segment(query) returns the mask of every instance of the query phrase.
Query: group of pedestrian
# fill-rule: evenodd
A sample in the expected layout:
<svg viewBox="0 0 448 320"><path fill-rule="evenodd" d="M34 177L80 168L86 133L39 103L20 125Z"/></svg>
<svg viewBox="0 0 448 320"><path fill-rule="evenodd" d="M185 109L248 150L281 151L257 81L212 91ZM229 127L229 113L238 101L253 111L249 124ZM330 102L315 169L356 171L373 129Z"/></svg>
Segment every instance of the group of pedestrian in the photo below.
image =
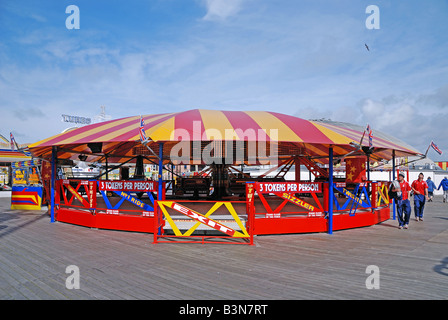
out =
<svg viewBox="0 0 448 320"><path fill-rule="evenodd" d="M418 179L414 181L411 185L405 180L405 173L400 173L397 181L394 181L391 186L391 191L393 192L396 203L399 229L408 229L411 212L410 198L412 193L414 200L414 212L416 221L423 221L424 206L426 201L431 202L433 201L433 195L435 190L443 189L443 202L448 203L448 178L446 177L442 180L438 188L436 186L429 176L425 182L423 173L419 174Z"/></svg>

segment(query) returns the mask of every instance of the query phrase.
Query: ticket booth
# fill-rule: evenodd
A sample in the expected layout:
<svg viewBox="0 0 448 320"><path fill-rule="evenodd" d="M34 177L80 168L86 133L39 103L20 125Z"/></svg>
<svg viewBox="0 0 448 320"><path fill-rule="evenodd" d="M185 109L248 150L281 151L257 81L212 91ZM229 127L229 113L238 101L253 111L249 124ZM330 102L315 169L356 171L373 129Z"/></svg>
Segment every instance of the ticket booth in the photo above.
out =
<svg viewBox="0 0 448 320"><path fill-rule="evenodd" d="M12 163L12 184L11 205L11 209L26 210L40 210L42 203L43 189L41 181L41 160L31 160L27 161L24 161Z"/></svg>

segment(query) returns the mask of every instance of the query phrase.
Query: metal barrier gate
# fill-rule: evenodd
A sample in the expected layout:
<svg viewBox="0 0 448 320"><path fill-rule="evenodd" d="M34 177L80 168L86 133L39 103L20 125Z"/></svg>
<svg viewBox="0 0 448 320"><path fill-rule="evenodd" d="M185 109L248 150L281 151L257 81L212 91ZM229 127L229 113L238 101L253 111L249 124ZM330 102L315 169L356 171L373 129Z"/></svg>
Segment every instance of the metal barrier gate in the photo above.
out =
<svg viewBox="0 0 448 320"><path fill-rule="evenodd" d="M246 201L156 201L154 213L154 243L178 241L185 243L225 243L246 244L253 245L253 217ZM199 212L196 210L202 210L207 212Z"/></svg>

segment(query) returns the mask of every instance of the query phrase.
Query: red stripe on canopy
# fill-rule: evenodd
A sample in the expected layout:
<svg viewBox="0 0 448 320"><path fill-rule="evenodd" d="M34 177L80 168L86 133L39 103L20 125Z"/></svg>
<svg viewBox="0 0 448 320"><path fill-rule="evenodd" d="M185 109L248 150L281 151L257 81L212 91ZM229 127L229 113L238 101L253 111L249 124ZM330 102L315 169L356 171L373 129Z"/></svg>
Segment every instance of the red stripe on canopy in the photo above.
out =
<svg viewBox="0 0 448 320"><path fill-rule="evenodd" d="M259 141L270 141L270 137L265 134L259 134L259 130L263 129L258 125L256 121L246 113L241 111L222 111L229 121L233 128L237 132L239 140L249 141L253 140L250 136L246 136L243 134L247 133L249 135L255 134L255 139L260 137ZM253 132L248 131L253 129Z"/></svg>

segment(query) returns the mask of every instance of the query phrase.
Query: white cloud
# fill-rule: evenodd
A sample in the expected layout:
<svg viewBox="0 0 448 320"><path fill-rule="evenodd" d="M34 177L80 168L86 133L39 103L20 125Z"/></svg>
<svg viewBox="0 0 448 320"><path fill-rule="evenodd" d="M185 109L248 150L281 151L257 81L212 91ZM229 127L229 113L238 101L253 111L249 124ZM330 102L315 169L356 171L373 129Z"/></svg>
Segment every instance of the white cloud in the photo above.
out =
<svg viewBox="0 0 448 320"><path fill-rule="evenodd" d="M448 85L444 85L446 86L441 87L434 92L427 94L422 95L418 98L417 103L423 105L427 105L433 108L438 108L436 107L444 108L448 108Z"/></svg>
<svg viewBox="0 0 448 320"><path fill-rule="evenodd" d="M30 16L30 17L38 22L47 22L47 19L43 16L38 14L32 13Z"/></svg>
<svg viewBox="0 0 448 320"><path fill-rule="evenodd" d="M424 92L420 93L391 95L377 99L365 98L350 106L343 106L330 109L326 111L321 108L315 108L309 107L299 109L294 115L306 119L320 119L322 118L357 124L361 126L371 125L375 137L375 131L377 130L397 138L412 146L421 152L424 153L432 140L444 151L444 155L448 150L448 142L445 138L448 134L448 107L448 96L446 95L447 85L433 90L429 93ZM440 156L430 151L427 155L434 161L446 159L446 156Z"/></svg>
<svg viewBox="0 0 448 320"><path fill-rule="evenodd" d="M204 0L207 11L206 15L202 18L205 20L224 20L229 17L238 13L241 9L242 4L244 0Z"/></svg>
<svg viewBox="0 0 448 320"><path fill-rule="evenodd" d="M370 99L365 99L362 103L361 112L362 118L371 122L371 125L376 125L380 130L386 128L397 126L402 127L402 124L408 123L413 120L416 112L415 108L409 104L403 101L398 102L389 104L382 101L374 101Z"/></svg>

